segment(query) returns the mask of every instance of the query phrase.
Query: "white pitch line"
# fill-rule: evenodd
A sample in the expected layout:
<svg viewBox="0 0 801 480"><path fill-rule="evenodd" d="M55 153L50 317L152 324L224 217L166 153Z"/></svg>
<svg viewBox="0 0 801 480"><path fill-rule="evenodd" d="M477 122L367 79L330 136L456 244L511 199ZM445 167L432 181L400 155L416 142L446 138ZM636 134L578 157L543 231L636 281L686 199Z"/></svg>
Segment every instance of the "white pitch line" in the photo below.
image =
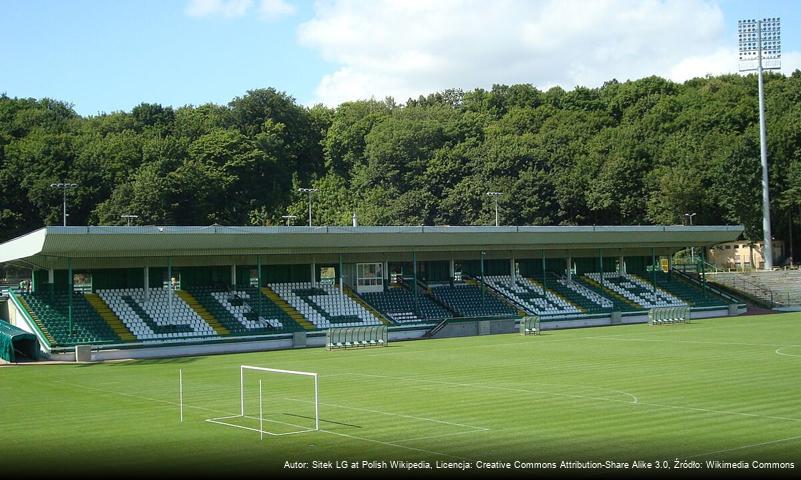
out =
<svg viewBox="0 0 801 480"><path fill-rule="evenodd" d="M419 379L404 377L393 377L382 375L351 373L352 375L382 378L387 378L395 380L403 380L411 382L428 383L457 387L472 388L477 388L535 394L549 395L562 397L614 402L626 404L639 404L639 398L631 393L601 387L589 386L588 387L595 388L625 395L630 397L633 401L626 401L609 398L588 396L576 394L569 394L559 393L537 390L479 384L448 382L436 380Z"/></svg>
<svg viewBox="0 0 801 480"><path fill-rule="evenodd" d="M775 353L782 356L797 357L801 357L801 355L795 354L790 354L781 352L784 348L799 347L801 347L801 345L787 345L789 346L784 346L779 348L775 350Z"/></svg>
<svg viewBox="0 0 801 480"><path fill-rule="evenodd" d="M441 420L394 413L377 410L358 407L354 407L321 402L318 404L337 408L348 409L358 411L362 411L370 413L382 414L384 415L417 420L443 424L454 426L469 428L479 431L486 431L490 430L487 428ZM307 403L313 403L313 401L296 399L285 398L285 400Z"/></svg>
<svg viewBox="0 0 801 480"><path fill-rule="evenodd" d="M711 452L707 452L695 455L688 457L689 458L694 458L717 454L734 451L757 447L780 443L795 440L801 439L801 435L792 437L775 440L754 444L737 447L721 450Z"/></svg>
<svg viewBox="0 0 801 480"><path fill-rule="evenodd" d="M693 341L691 340L671 340L647 338L630 338L607 336L589 336L583 338L604 339L610 340L629 341L654 342L663 343L692 344L715 345L732 346L779 347L781 348L795 346L795 345L766 344L750 343L726 342Z"/></svg>
<svg viewBox="0 0 801 480"><path fill-rule="evenodd" d="M409 450L421 452L464 460L472 460L467 458L441 452L408 446L396 443L366 438L322 429L318 431L344 437L368 442L381 444Z"/></svg>
<svg viewBox="0 0 801 480"><path fill-rule="evenodd" d="M560 394L530 390L479 384L470 384L446 382L434 380L414 379L399 377L393 377L378 375L372 375L353 373L353 375L359 375L372 376L382 378L391 378L395 380L408 380L414 382L430 383L463 387L492 389L525 393L533 393L537 394L544 393L554 395L607 401L625 404L626 405L639 405L662 408L726 415L750 417L797 422L801 422L801 418L766 415L752 413L710 409L698 407L668 405L655 403L643 402L626 402L619 400L576 395Z"/></svg>
<svg viewBox="0 0 801 480"><path fill-rule="evenodd" d="M479 430L469 430L458 432L427 436L408 439L399 440L398 443L406 443L416 441L434 439L438 438L454 436L470 434L475 433L482 431L488 431L488 429L481 429Z"/></svg>

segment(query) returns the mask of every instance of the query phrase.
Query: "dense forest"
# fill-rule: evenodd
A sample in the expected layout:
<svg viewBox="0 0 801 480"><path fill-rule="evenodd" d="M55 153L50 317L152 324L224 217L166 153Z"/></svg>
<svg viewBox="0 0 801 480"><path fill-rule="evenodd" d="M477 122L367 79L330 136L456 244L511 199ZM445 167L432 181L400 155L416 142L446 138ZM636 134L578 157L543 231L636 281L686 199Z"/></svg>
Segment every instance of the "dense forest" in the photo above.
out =
<svg viewBox="0 0 801 480"><path fill-rule="evenodd" d="M129 111L82 117L61 100L0 97L0 242L45 225L61 225L62 192L49 184L56 182L75 182L67 200L70 225L125 225L124 214L138 214L137 225L281 225L282 215L297 214L296 225L306 223L307 197L298 187L314 187L314 225L349 225L354 211L361 225L493 225L495 204L485 192L497 190L502 225L680 224L693 211L695 224L745 224L747 239L761 240L761 177L756 76L729 75L694 79L679 84L655 76L623 83L613 80L598 88L538 90L530 85L496 85L490 90L447 90L397 104L393 99L347 102L335 108L300 106L290 95L271 89L252 90L224 105L210 104L175 108L143 103ZM765 83L773 231L776 238L786 239L801 219L801 70L790 75L768 74Z"/></svg>

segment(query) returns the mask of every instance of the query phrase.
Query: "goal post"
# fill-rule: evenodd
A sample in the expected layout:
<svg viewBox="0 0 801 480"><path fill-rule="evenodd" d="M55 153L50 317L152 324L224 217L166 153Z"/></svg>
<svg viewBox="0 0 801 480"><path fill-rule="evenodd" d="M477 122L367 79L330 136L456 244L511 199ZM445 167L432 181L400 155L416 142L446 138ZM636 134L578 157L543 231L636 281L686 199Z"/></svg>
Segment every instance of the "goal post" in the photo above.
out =
<svg viewBox="0 0 801 480"><path fill-rule="evenodd" d="M318 373L244 365L240 365L239 400L239 414L207 419L211 423L258 432L262 439L264 435L279 436L316 431L320 430Z"/></svg>
<svg viewBox="0 0 801 480"><path fill-rule="evenodd" d="M313 379L314 426L313 430L319 430L319 399L318 376L317 372L308 372L288 370L270 368L245 365L240 365L240 415L246 417L245 400L245 371L257 371L275 374L293 375L309 377ZM260 409L263 401L261 390L260 393Z"/></svg>

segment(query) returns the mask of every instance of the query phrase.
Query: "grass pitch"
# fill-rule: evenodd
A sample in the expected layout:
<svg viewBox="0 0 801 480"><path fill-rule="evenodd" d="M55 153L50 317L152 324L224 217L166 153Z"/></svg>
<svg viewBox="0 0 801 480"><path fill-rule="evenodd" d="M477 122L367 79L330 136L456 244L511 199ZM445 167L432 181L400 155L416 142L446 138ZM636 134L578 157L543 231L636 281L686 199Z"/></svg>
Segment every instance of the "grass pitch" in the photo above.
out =
<svg viewBox="0 0 801 480"><path fill-rule="evenodd" d="M429 462L434 469L437 461L477 467L477 462L656 462L673 468L675 461L788 462L801 469L801 313L695 321L691 324L654 327L640 325L552 331L536 336L503 335L393 343L387 348L330 352L320 349L79 365L33 365L0 368L0 453L4 471L33 473L180 472L198 474L294 471L286 466L307 462L306 468L346 461L374 461L373 466L390 465L389 461ZM211 423L206 420L239 414L239 368L242 364L319 373L320 431L260 438L259 432ZM312 425L311 384L284 384L263 376L264 416L275 425ZM256 391L247 397L249 418L236 420L258 429ZM184 384L184 422L179 421L178 369L182 369Z"/></svg>

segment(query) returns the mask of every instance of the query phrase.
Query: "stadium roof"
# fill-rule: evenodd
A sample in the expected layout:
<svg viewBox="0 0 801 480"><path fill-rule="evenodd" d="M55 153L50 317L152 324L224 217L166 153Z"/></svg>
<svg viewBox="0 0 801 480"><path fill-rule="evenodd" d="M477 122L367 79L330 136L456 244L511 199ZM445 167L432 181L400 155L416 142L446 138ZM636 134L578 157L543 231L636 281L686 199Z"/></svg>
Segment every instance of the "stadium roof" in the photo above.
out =
<svg viewBox="0 0 801 480"><path fill-rule="evenodd" d="M708 246L737 239L744 229L740 226L457 226L309 227L284 227L214 226L205 227L151 226L53 226L40 229L0 245L0 262L25 261L41 265L56 258L141 257L223 256L272 254L299 255L322 253L354 254L400 252L506 251L587 250L589 255L596 255L599 249L615 249L626 252L653 248L676 250L690 246Z"/></svg>

